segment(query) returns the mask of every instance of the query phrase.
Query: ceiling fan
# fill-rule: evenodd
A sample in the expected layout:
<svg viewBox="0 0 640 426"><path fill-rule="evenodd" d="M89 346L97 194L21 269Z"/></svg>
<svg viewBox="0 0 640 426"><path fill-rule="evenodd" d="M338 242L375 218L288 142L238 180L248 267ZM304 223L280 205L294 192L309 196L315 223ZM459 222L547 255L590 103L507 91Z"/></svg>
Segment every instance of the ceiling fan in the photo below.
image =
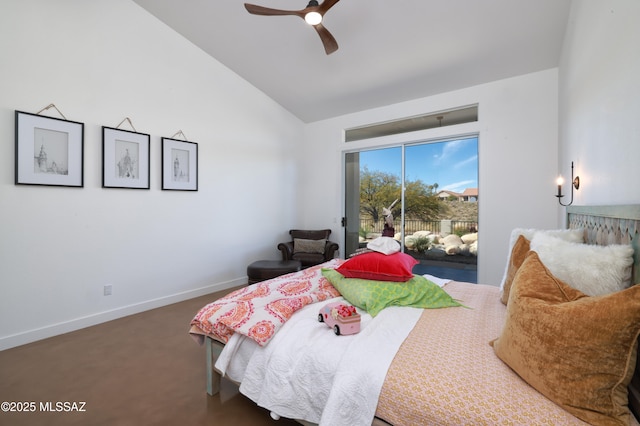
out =
<svg viewBox="0 0 640 426"><path fill-rule="evenodd" d="M294 15L303 18L307 23L315 28L324 46L326 54L328 55L334 52L338 49L338 43L328 30L322 24L322 20L324 15L330 8L336 4L339 0L325 0L319 5L317 0L310 0L306 8L299 10L286 10L274 9L256 5L245 3L245 7L249 13L258 15L273 16Z"/></svg>

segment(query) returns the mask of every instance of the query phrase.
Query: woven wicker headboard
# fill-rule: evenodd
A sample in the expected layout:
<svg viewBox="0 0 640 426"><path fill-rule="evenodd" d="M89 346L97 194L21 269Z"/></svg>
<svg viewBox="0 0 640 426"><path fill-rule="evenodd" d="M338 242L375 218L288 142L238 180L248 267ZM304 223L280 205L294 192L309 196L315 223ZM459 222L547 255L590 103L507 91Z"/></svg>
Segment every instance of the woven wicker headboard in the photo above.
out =
<svg viewBox="0 0 640 426"><path fill-rule="evenodd" d="M630 244L634 247L633 283L640 284L640 205L621 205L617 206L567 206L567 223L569 228L585 228L585 242L598 245L621 244ZM638 357L635 373L629 388L629 405L636 418L640 420L640 357Z"/></svg>

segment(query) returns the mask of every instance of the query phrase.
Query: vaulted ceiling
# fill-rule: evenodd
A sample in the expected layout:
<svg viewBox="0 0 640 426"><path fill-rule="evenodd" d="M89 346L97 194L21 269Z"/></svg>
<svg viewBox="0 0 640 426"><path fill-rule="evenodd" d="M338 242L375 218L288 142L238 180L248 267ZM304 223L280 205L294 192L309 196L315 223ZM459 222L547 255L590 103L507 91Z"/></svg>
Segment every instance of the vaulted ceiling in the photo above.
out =
<svg viewBox="0 0 640 426"><path fill-rule="evenodd" d="M242 0L133 0L138 4L305 122L310 122L436 94L558 66L565 29L569 18L571 0L341 0L325 15L323 24L337 40L340 49L330 55L326 55L317 32L297 16L258 16L247 13ZM307 6L306 0L254 0L253 4L279 9L298 10Z"/></svg>

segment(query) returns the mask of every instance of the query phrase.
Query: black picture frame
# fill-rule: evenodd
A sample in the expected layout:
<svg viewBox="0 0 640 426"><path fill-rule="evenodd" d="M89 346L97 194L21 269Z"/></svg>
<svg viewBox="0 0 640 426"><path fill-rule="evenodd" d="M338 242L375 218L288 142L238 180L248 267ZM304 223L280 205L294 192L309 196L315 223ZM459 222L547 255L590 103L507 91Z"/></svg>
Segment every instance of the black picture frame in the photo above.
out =
<svg viewBox="0 0 640 426"><path fill-rule="evenodd" d="M198 143L178 140L162 137L162 158L161 162L162 178L162 190L168 190L193 191L198 191Z"/></svg>
<svg viewBox="0 0 640 426"><path fill-rule="evenodd" d="M75 187L84 187L84 123L24 112L15 110L15 185L37 185Z"/></svg>
<svg viewBox="0 0 640 426"><path fill-rule="evenodd" d="M143 133L102 126L102 188L150 189L150 135Z"/></svg>

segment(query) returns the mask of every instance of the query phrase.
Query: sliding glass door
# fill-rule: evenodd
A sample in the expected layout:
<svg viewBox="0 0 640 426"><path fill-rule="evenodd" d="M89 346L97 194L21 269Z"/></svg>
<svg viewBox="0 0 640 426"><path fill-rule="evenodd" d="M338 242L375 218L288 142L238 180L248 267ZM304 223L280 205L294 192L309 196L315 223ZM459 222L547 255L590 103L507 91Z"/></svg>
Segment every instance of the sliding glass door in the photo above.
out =
<svg viewBox="0 0 640 426"><path fill-rule="evenodd" d="M466 269L474 269L477 262L477 237L478 207L478 137L470 137L461 139L424 143L408 144L390 148L366 150L346 154L345 197L345 248L347 257L359 248L365 247L368 241L383 235L394 237L401 245L404 251L419 260L422 264L447 262L465 265Z"/></svg>

